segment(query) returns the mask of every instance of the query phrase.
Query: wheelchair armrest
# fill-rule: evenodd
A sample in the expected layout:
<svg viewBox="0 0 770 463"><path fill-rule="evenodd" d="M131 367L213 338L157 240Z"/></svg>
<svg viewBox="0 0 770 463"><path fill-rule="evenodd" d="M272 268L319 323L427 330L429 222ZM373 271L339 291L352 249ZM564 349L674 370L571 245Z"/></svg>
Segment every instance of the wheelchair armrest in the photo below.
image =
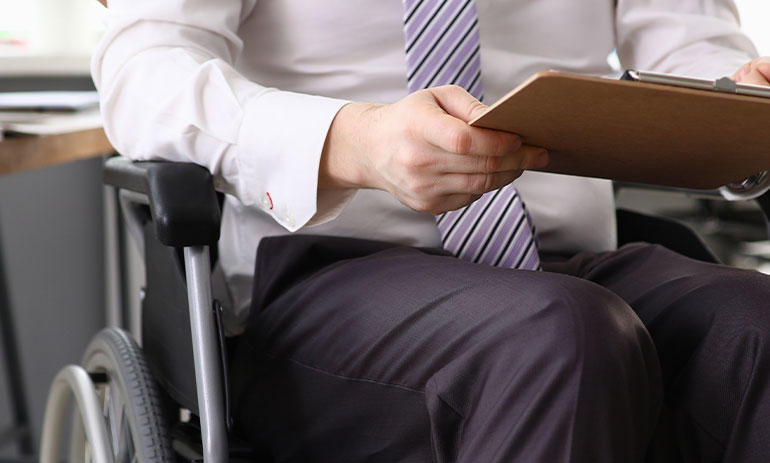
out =
<svg viewBox="0 0 770 463"><path fill-rule="evenodd" d="M107 159L104 168L104 182L115 187L146 195L148 199L157 237L160 242L168 246L183 247L215 244L219 239L221 216L217 194L214 188L211 174L203 167L190 163L161 162L155 161L137 162L118 156Z"/></svg>

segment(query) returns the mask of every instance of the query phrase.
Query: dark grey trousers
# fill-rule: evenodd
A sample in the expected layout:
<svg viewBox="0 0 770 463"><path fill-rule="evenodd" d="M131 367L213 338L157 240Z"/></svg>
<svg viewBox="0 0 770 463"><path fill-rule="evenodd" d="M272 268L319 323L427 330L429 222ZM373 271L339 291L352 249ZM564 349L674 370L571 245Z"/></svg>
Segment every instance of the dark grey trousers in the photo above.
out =
<svg viewBox="0 0 770 463"><path fill-rule="evenodd" d="M256 447L277 462L349 462L635 462L639 461L770 462L770 278L758 273L694 261L657 246L636 244L611 253L578 255L567 261L547 263L545 272L507 270L463 262L436 250L422 250L377 242L325 237L294 236L265 239L260 246L251 318L232 359L232 390L236 408L236 429Z"/></svg>

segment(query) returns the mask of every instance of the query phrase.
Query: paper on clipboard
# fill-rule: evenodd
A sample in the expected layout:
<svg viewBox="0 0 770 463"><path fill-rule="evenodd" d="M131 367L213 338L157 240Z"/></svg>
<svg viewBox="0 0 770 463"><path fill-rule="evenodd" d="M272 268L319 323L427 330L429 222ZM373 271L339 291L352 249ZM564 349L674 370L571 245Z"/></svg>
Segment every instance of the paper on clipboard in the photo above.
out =
<svg viewBox="0 0 770 463"><path fill-rule="evenodd" d="M626 81L556 72L543 72L535 75L493 105L470 125L518 133L526 144L543 147L550 151L551 163L543 170L550 172L697 189L713 189L729 183L739 182L755 173L770 169L770 99L724 92L651 83Z"/></svg>

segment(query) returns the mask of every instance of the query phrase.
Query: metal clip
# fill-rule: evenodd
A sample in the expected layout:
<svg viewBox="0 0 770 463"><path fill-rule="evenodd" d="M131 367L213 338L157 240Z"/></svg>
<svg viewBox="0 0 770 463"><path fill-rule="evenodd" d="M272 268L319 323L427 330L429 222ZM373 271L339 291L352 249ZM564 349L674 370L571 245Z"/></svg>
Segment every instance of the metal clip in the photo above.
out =
<svg viewBox="0 0 770 463"><path fill-rule="evenodd" d="M738 93L737 86L736 82L731 79L727 77L722 77L714 82L714 90L727 93Z"/></svg>

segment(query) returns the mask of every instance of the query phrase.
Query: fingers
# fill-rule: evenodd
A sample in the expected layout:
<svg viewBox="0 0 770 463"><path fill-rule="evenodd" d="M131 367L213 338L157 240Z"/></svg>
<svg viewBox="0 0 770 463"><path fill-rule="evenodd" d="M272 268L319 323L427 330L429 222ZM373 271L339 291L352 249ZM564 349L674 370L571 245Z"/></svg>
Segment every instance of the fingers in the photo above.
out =
<svg viewBox="0 0 770 463"><path fill-rule="evenodd" d="M448 114L443 113L431 115L433 117L426 117L418 126L414 128L417 132L418 137L440 149L453 154L475 156L503 156L517 151L522 145L520 137L511 133L469 126L462 121Z"/></svg>
<svg viewBox="0 0 770 463"><path fill-rule="evenodd" d="M738 70L732 77L736 82L757 85L770 85L770 57L761 57L747 63Z"/></svg>
<svg viewBox="0 0 770 463"><path fill-rule="evenodd" d="M518 170L514 171L502 172L490 174L449 174L442 178L442 185L436 185L433 196L429 199L418 199L413 202L407 201L406 205L416 210L433 214L438 214L464 207L479 199L483 194L506 186L521 175L523 171Z"/></svg>
<svg viewBox="0 0 770 463"><path fill-rule="evenodd" d="M414 129L419 137L431 144L447 152L463 155L488 156L502 156L518 150L521 145L520 137L514 134L482 128L471 127L466 123L485 111L486 107L463 89L456 86L443 86L426 90L422 95L426 102L432 103L422 108L426 111L414 125Z"/></svg>
<svg viewBox="0 0 770 463"><path fill-rule="evenodd" d="M380 108L375 143L367 144L372 150L368 159L377 178L371 182L374 187L388 191L404 204L418 211L436 213L463 207L485 193L505 186L520 176L523 170L544 167L548 161L548 153L541 148L522 146L521 138L514 134L469 126L468 122L487 110L485 106L462 89L453 85L415 92L397 103Z"/></svg>
<svg viewBox="0 0 770 463"><path fill-rule="evenodd" d="M756 67L752 67L750 71L744 75L744 77L740 80L738 82L746 84L759 85L763 85L765 86L770 85L770 82L768 82L768 78ZM769 77L770 76L770 72L768 72Z"/></svg>
<svg viewBox="0 0 770 463"><path fill-rule="evenodd" d="M757 70L762 76L765 80L765 83L760 85L766 85L770 84L770 59L764 57L764 61L758 63L756 67Z"/></svg>
<svg viewBox="0 0 770 463"><path fill-rule="evenodd" d="M449 153L467 156L504 156L516 152L522 145L520 137L515 134L483 128L471 127L451 116L445 115L424 125L422 135L427 142Z"/></svg>
<svg viewBox="0 0 770 463"><path fill-rule="evenodd" d="M440 183L436 185L436 194L455 194L480 195L500 188L512 182L522 174L522 170L514 170L484 174L447 174L443 176Z"/></svg>
<svg viewBox="0 0 770 463"><path fill-rule="evenodd" d="M542 148L525 145L518 150L511 154L502 156L473 156L450 154L445 154L439 157L441 165L436 166L439 171L445 173L489 173L530 169L539 169L546 166L549 159L548 152Z"/></svg>
<svg viewBox="0 0 770 463"><path fill-rule="evenodd" d="M732 79L737 82L742 82L742 81L751 70L751 62L744 64L740 69L733 74Z"/></svg>

